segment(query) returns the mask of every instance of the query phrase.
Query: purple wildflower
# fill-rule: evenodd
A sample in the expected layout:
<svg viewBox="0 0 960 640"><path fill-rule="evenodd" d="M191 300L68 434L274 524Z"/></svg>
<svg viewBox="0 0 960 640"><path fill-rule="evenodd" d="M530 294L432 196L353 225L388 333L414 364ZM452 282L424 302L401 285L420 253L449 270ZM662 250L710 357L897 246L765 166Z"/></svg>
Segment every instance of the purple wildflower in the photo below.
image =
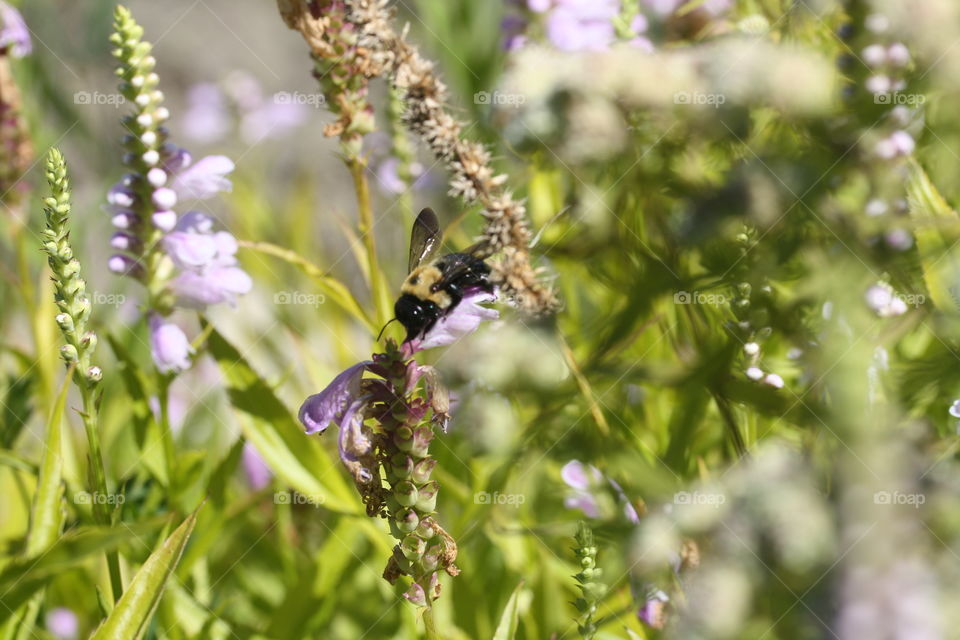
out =
<svg viewBox="0 0 960 640"><path fill-rule="evenodd" d="M268 486L272 480L273 474L271 470L254 445L247 441L242 448L242 464L247 479L250 485L253 489L258 491Z"/></svg>
<svg viewBox="0 0 960 640"><path fill-rule="evenodd" d="M247 293L252 289L252 281L247 273L238 266L235 256L238 246L235 237L225 231L213 232L213 221L202 212L192 211L184 215L171 233L164 238L164 248L173 262L181 271L170 284L181 305L191 308L202 308L222 303L235 304L237 296Z"/></svg>
<svg viewBox="0 0 960 640"><path fill-rule="evenodd" d="M177 164L180 168L175 173L172 183L172 187L181 200L203 200L208 199L221 192L229 192L232 188L232 183L226 176L234 170L235 165L228 157L220 155L204 157L191 166L192 159L189 153L181 150L177 155Z"/></svg>
<svg viewBox="0 0 960 640"><path fill-rule="evenodd" d="M32 43L29 30L21 14L12 6L6 2L0 0L0 50L9 51L14 58L21 58L32 53Z"/></svg>
<svg viewBox="0 0 960 640"><path fill-rule="evenodd" d="M638 608L637 615L638 619L648 626L654 629L663 629L666 625L666 608L669 598L666 593L660 590L653 590L647 597L642 607Z"/></svg>
<svg viewBox="0 0 960 640"><path fill-rule="evenodd" d="M599 503L593 491L603 480L603 475L597 468L590 465L585 465L577 460L571 460L561 469L561 478L573 491L564 498L564 506L569 509L579 509L587 516L591 518L598 518L600 514L600 508Z"/></svg>
<svg viewBox="0 0 960 640"><path fill-rule="evenodd" d="M475 331L484 320L493 320L499 318L499 314L496 310L481 306L481 303L492 302L497 299L497 295L486 292L480 289L476 289L466 293L460 303L446 315L440 318L422 337L416 338L404 344L405 351L410 355L419 351L439 346L444 346L452 344L464 336Z"/></svg>
<svg viewBox="0 0 960 640"><path fill-rule="evenodd" d="M548 39L558 49L569 51L604 50L614 42L616 35L613 22L619 11L619 3L615 0L560 0L548 16L546 27Z"/></svg>
<svg viewBox="0 0 960 640"><path fill-rule="evenodd" d="M58 607L50 610L47 614L45 620L46 629L53 636L59 640L73 640L79 636L79 622L75 613L70 609L63 607Z"/></svg>
<svg viewBox="0 0 960 640"><path fill-rule="evenodd" d="M189 368L191 363L190 357L193 351L189 341L182 329L175 324L166 321L160 316L156 314L151 314L149 321L151 353L158 370L163 373L178 373Z"/></svg>
<svg viewBox="0 0 960 640"><path fill-rule="evenodd" d="M354 417L362 404L360 397L360 385L363 374L373 363L372 361L363 361L340 373L322 392L310 396L302 405L299 412L299 418L306 428L308 434L322 433L333 423L340 427L346 416Z"/></svg>
<svg viewBox="0 0 960 640"><path fill-rule="evenodd" d="M231 119L223 93L216 84L206 82L197 84L190 88L187 94L187 109L183 117L183 126L185 135L203 144L215 142L221 139L229 132L231 125Z"/></svg>
<svg viewBox="0 0 960 640"><path fill-rule="evenodd" d="M598 492L605 481L612 487L623 504L624 516L633 524L639 523L639 516L620 485L615 480L607 478L593 465L585 465L577 460L570 460L561 470L561 479L573 490L564 498L564 506L569 509L578 509L591 518L598 518L601 514L600 501L598 497Z"/></svg>

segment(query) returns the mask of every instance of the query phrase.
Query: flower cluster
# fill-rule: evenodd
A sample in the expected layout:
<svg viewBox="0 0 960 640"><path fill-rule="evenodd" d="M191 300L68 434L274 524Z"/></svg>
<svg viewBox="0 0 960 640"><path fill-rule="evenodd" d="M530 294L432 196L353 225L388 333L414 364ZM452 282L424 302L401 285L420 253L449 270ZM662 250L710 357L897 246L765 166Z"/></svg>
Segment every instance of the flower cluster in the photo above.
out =
<svg viewBox="0 0 960 640"><path fill-rule="evenodd" d="M224 156L210 156L195 162L187 151L170 143L165 123L170 115L163 102L150 43L142 41L143 31L127 9L118 6L115 14L114 55L119 62L120 91L136 110L122 121L129 133L123 140L126 153L123 159L130 171L108 193L108 210L117 229L111 240L111 246L120 252L110 258L109 267L113 272L138 278L147 289L152 352L158 369L164 373L178 372L189 367L190 345L181 328L165 319L176 306L199 309L222 303L234 304L237 296L248 292L252 286L250 278L236 263L237 242L229 233L215 230L210 217L198 211L189 211L181 217L174 211L178 204L205 200L232 187L227 175L234 169L234 163Z"/></svg>
<svg viewBox="0 0 960 640"><path fill-rule="evenodd" d="M858 3L844 32L853 53L841 59L841 65L852 69L853 84L847 92L847 100L859 107L858 112L868 114L858 122L862 130L851 134L858 139L862 136L863 164L869 180L870 190L863 212L882 234L882 243L896 251L908 250L913 244L913 237L904 227L891 222L890 218L906 218L908 206L903 187L909 171L909 160L916 147L915 137L923 128L923 106L927 97L911 85L909 76L915 65L909 48L893 36L894 26L888 16Z"/></svg>
<svg viewBox="0 0 960 640"><path fill-rule="evenodd" d="M504 21L503 26L506 37L505 45L508 50L517 50L528 43L531 32L537 32L541 27L547 41L555 48L564 51L604 51L617 42L625 42L634 47L650 52L655 49L650 28L651 23L656 23L658 32L664 31L661 23L668 23L678 36L692 36L702 31L707 23L730 9L731 0L706 0L689 9L680 10L684 0L645 0L640 3L615 0L515 0L520 14L511 14Z"/></svg>
<svg viewBox="0 0 960 640"><path fill-rule="evenodd" d="M338 447L341 461L352 477L370 516L388 518L392 535L398 540L383 576L393 584L402 575L413 579L404 597L418 606L426 606L439 596L439 571L455 576L459 571L454 564L457 552L456 542L438 523L435 516L439 485L431 476L436 463L428 451L437 426L444 428L449 418L450 398L435 369L415 362L411 357L418 351L432 347L448 345L476 329L482 320L496 317L497 311L479 306L479 302L493 301L494 296L483 292L469 292L464 299L423 336L400 347L388 340L385 351L342 372L322 391L307 398L299 410L299 418L309 434L323 433L332 423L339 428Z"/></svg>
<svg viewBox="0 0 960 640"><path fill-rule="evenodd" d="M488 256L500 253L500 259L493 265L494 275L503 292L527 312L540 313L552 310L558 304L553 290L542 283L537 272L530 263L530 235L524 205L503 188L507 176L494 174L489 152L480 144L462 138L463 125L450 114L447 105L447 88L434 74L432 65L393 28L390 13L385 4L378 0L355 0L328 3L324 10L305 0L279 0L280 11L288 26L300 32L310 46L315 57L336 60L345 53L343 37L349 36L351 67L367 78L384 77L397 92L405 105L404 121L407 127L423 139L437 158L445 162L452 175L450 193L472 204L479 204L487 221L481 242L482 251ZM348 123L338 119L337 127L356 126L363 125L365 112L356 107L350 109L353 118ZM333 18L342 3L345 9L346 24L328 34Z"/></svg>
<svg viewBox="0 0 960 640"><path fill-rule="evenodd" d="M77 365L77 376L90 386L100 381L102 374L100 367L91 364L91 356L97 345L97 335L86 328L92 309L86 290L86 284L81 275L80 263L74 256L69 237L68 220L71 210L69 184L65 160L59 150L53 149L48 156L46 166L46 178L51 190L51 196L44 200L46 225L41 234L43 245L53 277L55 290L55 301L59 311L56 320L67 343L59 350L65 362Z"/></svg>
<svg viewBox="0 0 960 640"><path fill-rule="evenodd" d="M239 70L230 73L221 83L202 82L192 86L187 94L187 107L182 115L184 136L203 144L219 142L235 131L246 145L254 145L265 139L277 137L302 125L307 119L307 105L293 100L292 94L265 95L262 87L253 75Z"/></svg>

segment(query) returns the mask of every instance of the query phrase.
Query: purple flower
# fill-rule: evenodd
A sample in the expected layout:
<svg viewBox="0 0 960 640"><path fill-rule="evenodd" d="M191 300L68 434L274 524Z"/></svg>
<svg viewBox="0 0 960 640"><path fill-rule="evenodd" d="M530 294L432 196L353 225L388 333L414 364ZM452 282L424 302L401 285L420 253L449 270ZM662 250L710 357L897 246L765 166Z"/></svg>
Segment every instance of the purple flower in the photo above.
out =
<svg viewBox="0 0 960 640"><path fill-rule="evenodd" d="M452 344L464 336L476 330L483 320L493 320L499 318L499 314L496 310L481 306L481 303L494 301L498 298L495 293L491 294L480 289L476 289L466 293L458 305L434 324L422 337L413 339L404 345L409 355L425 349Z"/></svg>
<svg viewBox="0 0 960 640"><path fill-rule="evenodd" d="M190 356L193 350L185 333L175 324L165 321L160 315L152 314L149 319L151 354L159 371L163 373L178 373L189 368L191 363Z"/></svg>
<svg viewBox="0 0 960 640"><path fill-rule="evenodd" d="M231 128L231 117L226 105L225 97L217 85L213 83L199 83L190 88L187 95L188 107L183 116L184 133L189 137L203 144L214 142L223 138Z"/></svg>
<svg viewBox="0 0 960 640"><path fill-rule="evenodd" d="M597 494L605 480L612 487L623 504L624 515L630 522L635 524L639 523L639 516L620 485L612 479L605 478L603 474L595 467L591 465L585 465L577 460L570 460L561 470L561 479L573 490L564 498L564 506L569 509L578 509L591 518L599 518L601 512L599 500Z"/></svg>
<svg viewBox="0 0 960 640"><path fill-rule="evenodd" d="M21 14L9 4L0 0L0 49L8 51L16 58L21 58L32 53L32 44L29 30Z"/></svg>
<svg viewBox="0 0 960 640"><path fill-rule="evenodd" d="M254 445L247 441L242 448L242 464L247 479L252 488L258 491L269 485L273 477L273 473Z"/></svg>
<svg viewBox="0 0 960 640"><path fill-rule="evenodd" d="M264 102L259 106L247 112L242 118L240 125L240 135L247 144L255 144L266 138L273 137L300 126L308 119L307 106L301 103L291 102L279 102L275 96L272 102Z"/></svg>
<svg viewBox="0 0 960 640"><path fill-rule="evenodd" d="M341 460L354 477L359 485L372 481L375 461L370 459L373 452L372 430L364 424L364 412L372 395L363 392L363 375L374 363L370 361L363 361L342 372L322 391L307 398L301 406L298 416L308 434L323 433L332 422L339 427L338 447ZM370 384L377 385L376 381L370 380Z"/></svg>
<svg viewBox="0 0 960 640"><path fill-rule="evenodd" d="M50 634L59 640L73 640L78 637L79 631L79 622L77 616L72 610L62 607L58 607L50 610L47 614L45 620L46 627Z"/></svg>
<svg viewBox="0 0 960 640"><path fill-rule="evenodd" d="M225 176L234 170L235 165L228 157L220 155L204 157L191 166L191 158L189 154L184 152L177 156L177 161L182 167L177 171L172 183L173 189L182 200L202 200L207 199L223 191L229 192L232 188L232 182Z"/></svg>
<svg viewBox="0 0 960 640"><path fill-rule="evenodd" d="M322 433L327 429L331 422L340 427L345 417L353 417L359 407L360 388L363 374L373 362L363 361L340 373L322 392L312 395L304 402L299 411L299 418L306 428L308 434Z"/></svg>
<svg viewBox="0 0 960 640"><path fill-rule="evenodd" d="M666 608L669 597L662 590L654 590L648 595L644 604L637 612L638 619L648 626L654 629L663 629L666 625Z"/></svg>
<svg viewBox="0 0 960 640"><path fill-rule="evenodd" d="M603 481L603 475L599 470L591 465L585 465L577 460L571 460L561 469L561 478L573 491L564 498L564 506L569 509L578 509L591 518L597 518L600 514L599 502L592 491Z"/></svg>
<svg viewBox="0 0 960 640"><path fill-rule="evenodd" d="M613 0L564 0L548 16L546 25L547 37L556 48L567 51L602 50L610 46L616 36L613 21L619 10L618 3Z"/></svg>
<svg viewBox="0 0 960 640"><path fill-rule="evenodd" d="M225 231L213 232L213 221L202 212L192 211L183 216L172 232L168 233L163 240L164 248L171 259L181 271L170 285L181 303L193 309L222 303L235 304L237 296L247 293L252 289L252 281L247 273L236 264L237 243L235 237Z"/></svg>
<svg viewBox="0 0 960 640"><path fill-rule="evenodd" d="M238 296L248 293L252 287L252 281L247 273L238 267L214 267L200 272L186 271L177 276L171 284L172 289L177 296L179 303L188 308L201 309L205 307L224 303L234 305Z"/></svg>

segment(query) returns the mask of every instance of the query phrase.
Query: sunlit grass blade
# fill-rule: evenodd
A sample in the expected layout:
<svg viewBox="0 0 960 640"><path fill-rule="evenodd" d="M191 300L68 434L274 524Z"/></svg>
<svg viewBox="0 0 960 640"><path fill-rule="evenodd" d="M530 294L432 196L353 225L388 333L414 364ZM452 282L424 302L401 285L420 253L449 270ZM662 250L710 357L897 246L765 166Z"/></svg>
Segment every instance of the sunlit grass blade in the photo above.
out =
<svg viewBox="0 0 960 640"><path fill-rule="evenodd" d="M521 600L523 593L524 582L522 580L514 590L509 599L501 615L500 620L492 640L513 640L516 634L518 623L520 610Z"/></svg>
<svg viewBox="0 0 960 640"><path fill-rule="evenodd" d="M241 247L279 258L299 268L316 283L320 290L332 301L357 320L364 324L371 332L376 333L380 329L364 310L346 286L336 279L328 275L319 267L301 256L295 252L273 244L264 242L240 242Z"/></svg>
<svg viewBox="0 0 960 640"><path fill-rule="evenodd" d="M956 313L960 307L960 253L955 246L960 237L960 216L950 207L918 163L912 162L908 189L910 213L915 225L914 232L921 258L924 278L935 306L942 311Z"/></svg>
<svg viewBox="0 0 960 640"><path fill-rule="evenodd" d="M229 398L234 407L249 417L240 421L245 436L257 449L271 468L284 482L312 500L321 500L324 508L349 513L360 513L348 486L339 474L327 472L336 463L316 441L307 437L289 410L268 385L254 370L234 346L215 330L210 333L208 344L211 353L218 363L226 380Z"/></svg>
<svg viewBox="0 0 960 640"><path fill-rule="evenodd" d="M43 456L34 499L30 528L27 538L25 553L26 558L35 558L51 545L59 535L62 524L63 470L62 449L62 425L67 396L75 367L71 365L68 369L47 424L47 429ZM19 620L14 625L17 629L12 637L20 638L29 635L44 597L41 591L34 595L19 614Z"/></svg>
<svg viewBox="0 0 960 640"><path fill-rule="evenodd" d="M134 640L142 638L164 591L167 581L173 573L193 530L197 515L196 510L179 526L147 560L134 577L109 616L91 637L91 640L112 640L120 638Z"/></svg>

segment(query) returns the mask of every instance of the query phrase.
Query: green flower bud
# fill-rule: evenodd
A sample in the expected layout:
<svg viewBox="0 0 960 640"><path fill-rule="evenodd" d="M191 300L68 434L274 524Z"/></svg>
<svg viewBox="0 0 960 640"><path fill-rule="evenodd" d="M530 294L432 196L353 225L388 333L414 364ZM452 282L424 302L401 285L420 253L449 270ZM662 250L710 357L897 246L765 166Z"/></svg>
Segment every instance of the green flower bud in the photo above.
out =
<svg viewBox="0 0 960 640"><path fill-rule="evenodd" d="M438 482L432 481L431 482L419 488L419 493L416 505L417 510L423 513L431 513L435 511L438 491L439 487Z"/></svg>
<svg viewBox="0 0 960 640"><path fill-rule="evenodd" d="M404 538L400 544L401 551L406 558L412 562L418 561L424 553L426 549L426 542L415 535L409 535Z"/></svg>
<svg viewBox="0 0 960 640"><path fill-rule="evenodd" d="M394 520L398 529L404 533L410 533L414 531L419 524L419 517L414 509L405 509L397 512L394 516Z"/></svg>
<svg viewBox="0 0 960 640"><path fill-rule="evenodd" d="M429 458L424 458L415 465L412 472L411 479L418 484L423 484L430 480L431 474L437 463L435 459Z"/></svg>
<svg viewBox="0 0 960 640"><path fill-rule="evenodd" d="M408 507L415 505L418 501L419 493L417 487L410 481L405 480L398 483L394 486L393 493L397 501L401 506Z"/></svg>

